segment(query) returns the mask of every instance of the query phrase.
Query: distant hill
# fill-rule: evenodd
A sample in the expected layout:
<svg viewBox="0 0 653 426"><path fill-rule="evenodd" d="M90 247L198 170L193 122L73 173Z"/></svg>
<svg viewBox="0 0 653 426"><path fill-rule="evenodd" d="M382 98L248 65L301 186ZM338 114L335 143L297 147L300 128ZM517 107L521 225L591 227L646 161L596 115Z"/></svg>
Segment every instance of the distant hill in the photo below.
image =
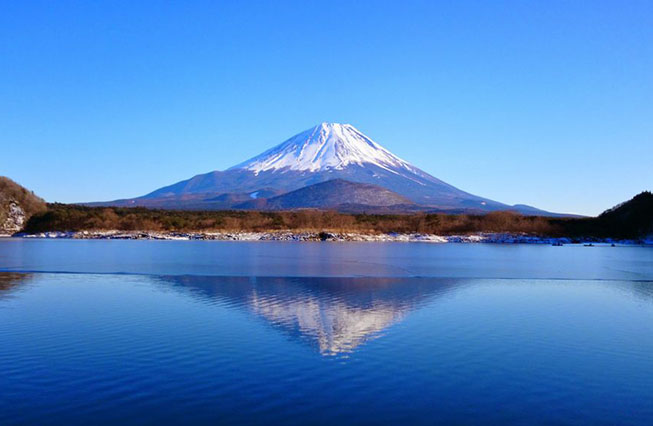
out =
<svg viewBox="0 0 653 426"><path fill-rule="evenodd" d="M12 234L21 230L29 218L34 214L46 210L46 203L32 192L13 181L7 177L0 176L0 234Z"/></svg>
<svg viewBox="0 0 653 426"><path fill-rule="evenodd" d="M646 191L637 195L630 200L620 204L602 213L597 219L598 223L611 234L618 234L626 238L643 237L653 235L653 193Z"/></svg>
<svg viewBox="0 0 653 426"><path fill-rule="evenodd" d="M312 185L275 197L268 199L252 200L236 206L236 208L243 209L278 210L289 210L303 208L330 209L338 209L342 206L349 206L354 205L359 206L380 207L404 205L409 206L414 204L407 198L387 189L376 185L353 182L341 179L332 180Z"/></svg>
<svg viewBox="0 0 653 426"><path fill-rule="evenodd" d="M630 200L605 211L597 217L552 219L551 223L560 227L562 235L572 237L588 237L622 239L644 239L653 237L653 193L646 191L637 195Z"/></svg>

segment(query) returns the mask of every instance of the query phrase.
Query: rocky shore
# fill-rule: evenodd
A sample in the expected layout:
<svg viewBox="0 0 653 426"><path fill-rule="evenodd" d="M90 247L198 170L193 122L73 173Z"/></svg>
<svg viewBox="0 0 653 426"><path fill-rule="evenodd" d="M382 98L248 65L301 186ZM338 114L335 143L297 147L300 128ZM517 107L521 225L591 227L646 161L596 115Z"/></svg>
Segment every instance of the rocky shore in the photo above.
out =
<svg viewBox="0 0 653 426"><path fill-rule="evenodd" d="M587 239L556 238L527 235L500 233L485 233L470 235L454 235L444 236L414 233L410 234L393 233L383 234L345 233L325 232L299 232L281 231L259 232L167 232L145 231L115 231L108 231L46 232L34 234L15 234L14 237L25 238L76 239L169 240L206 240L229 241L322 241L345 242L413 242L436 243L486 243L509 244L549 244L553 245L576 244L608 244L631 245L653 245L653 238L637 240Z"/></svg>

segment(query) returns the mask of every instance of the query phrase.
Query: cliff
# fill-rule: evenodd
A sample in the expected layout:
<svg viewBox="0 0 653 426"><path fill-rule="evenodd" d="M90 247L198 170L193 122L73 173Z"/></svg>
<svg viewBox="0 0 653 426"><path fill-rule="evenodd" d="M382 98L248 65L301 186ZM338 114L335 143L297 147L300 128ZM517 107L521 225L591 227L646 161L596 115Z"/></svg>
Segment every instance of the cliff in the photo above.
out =
<svg viewBox="0 0 653 426"><path fill-rule="evenodd" d="M0 234L9 235L22 230L28 219L34 214L46 210L46 205L44 201L33 193L7 177L0 176Z"/></svg>

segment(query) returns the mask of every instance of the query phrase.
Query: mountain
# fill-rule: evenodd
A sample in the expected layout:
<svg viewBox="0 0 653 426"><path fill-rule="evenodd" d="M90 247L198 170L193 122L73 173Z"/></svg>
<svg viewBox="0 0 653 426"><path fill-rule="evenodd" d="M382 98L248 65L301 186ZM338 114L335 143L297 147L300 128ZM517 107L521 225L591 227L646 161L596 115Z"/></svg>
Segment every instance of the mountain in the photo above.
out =
<svg viewBox="0 0 653 426"><path fill-rule="evenodd" d="M139 207L159 209L163 209L210 210L219 210L232 209L237 205L250 201L263 200L280 195L287 191L264 188L255 191L245 192L233 192L219 193L205 192L195 193L189 192L176 194L172 193L160 196L150 197L141 197L133 199L127 199L105 202L83 203L84 205L93 206Z"/></svg>
<svg viewBox="0 0 653 426"><path fill-rule="evenodd" d="M247 194L254 200L262 190L280 193L291 192L308 186L337 179L379 186L405 197L413 203L438 211L473 212L477 213L500 210L513 210L530 214L548 214L543 211L524 205L511 206L465 192L432 176L393 154L349 124L321 123L250 159L226 170L209 172L156 190L142 197L103 203L93 203L99 205L138 206L176 208L228 208L230 204L211 201L226 194L238 194L241 199ZM258 201L244 204L259 206L266 203ZM236 201L231 207L244 203Z"/></svg>
<svg viewBox="0 0 653 426"><path fill-rule="evenodd" d="M638 238L642 237L653 236L653 193L646 191L637 195L630 200L620 204L604 212L598 216L597 220L601 228L605 230L612 236L614 235L625 238Z"/></svg>
<svg viewBox="0 0 653 426"><path fill-rule="evenodd" d="M0 175L0 234L12 234L21 230L31 215L46 209L46 203L32 192L6 177Z"/></svg>
<svg viewBox="0 0 653 426"><path fill-rule="evenodd" d="M414 204L409 199L382 187L375 185L352 182L340 179L336 179L312 185L269 199L252 200L236 206L236 208L249 209L284 210L303 208L349 210L358 205L357 211L366 207L410 206Z"/></svg>

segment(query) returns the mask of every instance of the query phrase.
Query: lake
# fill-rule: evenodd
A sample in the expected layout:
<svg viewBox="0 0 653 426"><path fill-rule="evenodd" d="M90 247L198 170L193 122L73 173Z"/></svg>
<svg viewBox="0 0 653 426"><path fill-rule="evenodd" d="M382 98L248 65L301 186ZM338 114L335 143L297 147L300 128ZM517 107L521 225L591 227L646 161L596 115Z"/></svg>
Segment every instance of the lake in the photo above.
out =
<svg viewBox="0 0 653 426"><path fill-rule="evenodd" d="M653 247L638 247L391 243L304 243L270 242L52 240L0 239L0 424L292 424L653 424Z"/></svg>

